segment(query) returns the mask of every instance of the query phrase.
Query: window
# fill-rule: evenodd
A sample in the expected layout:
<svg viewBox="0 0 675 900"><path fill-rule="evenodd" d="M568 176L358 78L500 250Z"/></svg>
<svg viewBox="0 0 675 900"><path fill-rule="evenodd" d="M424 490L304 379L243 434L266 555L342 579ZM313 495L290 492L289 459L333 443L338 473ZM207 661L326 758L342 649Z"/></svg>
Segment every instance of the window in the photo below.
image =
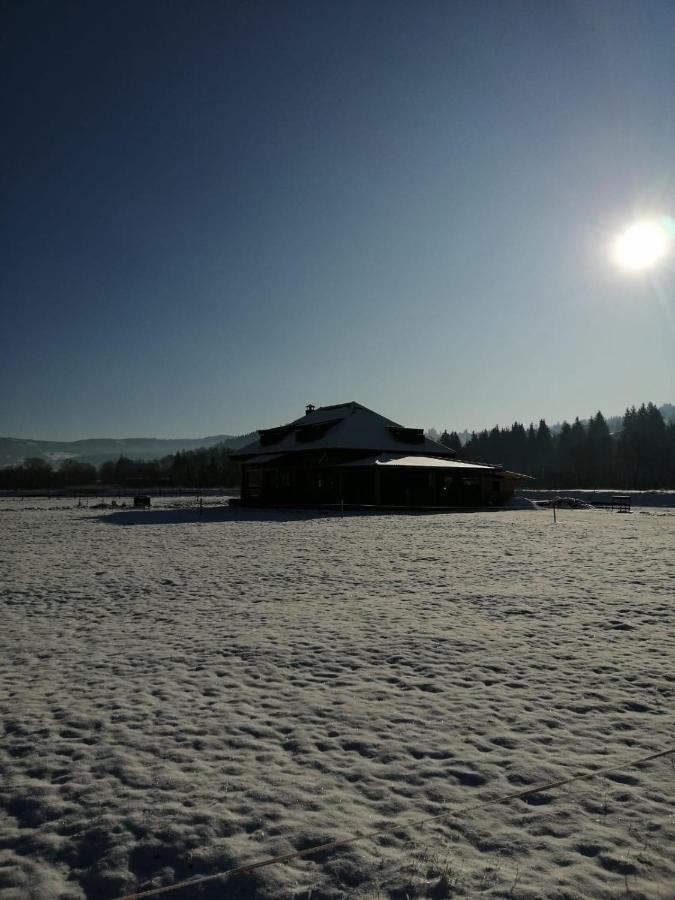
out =
<svg viewBox="0 0 675 900"><path fill-rule="evenodd" d="M303 443L311 442L319 439L325 435L341 419L334 419L319 423L301 426L296 429L296 441Z"/></svg>
<svg viewBox="0 0 675 900"><path fill-rule="evenodd" d="M259 431L259 438L261 446L269 446L280 442L280 441L294 430L294 425L286 425L278 427Z"/></svg>

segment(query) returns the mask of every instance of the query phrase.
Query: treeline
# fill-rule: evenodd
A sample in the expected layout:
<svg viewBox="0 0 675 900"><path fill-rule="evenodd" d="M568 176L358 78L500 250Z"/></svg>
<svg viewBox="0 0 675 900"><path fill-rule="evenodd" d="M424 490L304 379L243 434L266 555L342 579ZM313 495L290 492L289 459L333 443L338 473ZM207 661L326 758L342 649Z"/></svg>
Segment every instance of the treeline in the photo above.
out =
<svg viewBox="0 0 675 900"><path fill-rule="evenodd" d="M500 463L508 469L533 476L532 486L559 488L588 487L634 489L675 488L675 421L666 422L656 405L650 403L627 409L618 432L612 434L601 411L586 423L576 419L571 425L565 421L554 435L543 418L536 427L515 422L510 428L495 428L472 433L464 446L456 432L443 432L440 441L455 450L460 459L493 464ZM163 487L170 488L215 488L237 486L240 482L240 466L231 460L232 450L224 444L213 447L179 452L155 461L132 460L123 456L98 467L71 459L65 460L55 467L42 458L26 459L21 465L0 469L0 490L36 490L94 486L133 488Z"/></svg>
<svg viewBox="0 0 675 900"><path fill-rule="evenodd" d="M92 487L96 486L134 488L160 487L201 488L231 487L239 484L240 466L231 460L231 449L223 445L179 452L154 461L133 460L123 456L114 461L105 462L99 467L75 460L65 460L55 467L42 458L28 458L20 465L0 469L0 489L17 490L65 489L75 487Z"/></svg>
<svg viewBox="0 0 675 900"><path fill-rule="evenodd" d="M503 464L508 469L533 476L536 480L532 486L551 487L578 487L638 489L675 488L675 422L666 422L658 408L652 403L627 409L623 417L621 430L613 435L600 411L585 424L577 418L572 424L564 422L559 432L553 435L544 419L526 428L518 421L510 427L474 432L463 446L456 432L444 432L439 440L456 451L459 458L479 462Z"/></svg>

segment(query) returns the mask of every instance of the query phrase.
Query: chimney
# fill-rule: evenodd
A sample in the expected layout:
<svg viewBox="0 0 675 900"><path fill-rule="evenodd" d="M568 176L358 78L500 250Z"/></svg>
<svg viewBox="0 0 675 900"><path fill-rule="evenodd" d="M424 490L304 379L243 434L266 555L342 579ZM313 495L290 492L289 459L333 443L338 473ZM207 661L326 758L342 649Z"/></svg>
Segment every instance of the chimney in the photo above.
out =
<svg viewBox="0 0 675 900"><path fill-rule="evenodd" d="M306 406L305 410L305 414L308 415L314 411L315 407L312 403L308 403Z"/></svg>

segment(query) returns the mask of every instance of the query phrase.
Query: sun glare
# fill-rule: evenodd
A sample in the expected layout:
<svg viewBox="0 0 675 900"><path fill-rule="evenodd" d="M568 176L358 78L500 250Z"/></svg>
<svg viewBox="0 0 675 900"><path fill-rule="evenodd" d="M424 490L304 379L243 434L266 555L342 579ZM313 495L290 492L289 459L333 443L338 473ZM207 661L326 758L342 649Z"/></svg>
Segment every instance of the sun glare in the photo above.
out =
<svg viewBox="0 0 675 900"><path fill-rule="evenodd" d="M651 268L663 258L669 249L671 238L669 231L664 225L657 221L642 221L634 224L629 227L615 239L613 247L613 254L615 262L623 268L634 271L639 271Z"/></svg>

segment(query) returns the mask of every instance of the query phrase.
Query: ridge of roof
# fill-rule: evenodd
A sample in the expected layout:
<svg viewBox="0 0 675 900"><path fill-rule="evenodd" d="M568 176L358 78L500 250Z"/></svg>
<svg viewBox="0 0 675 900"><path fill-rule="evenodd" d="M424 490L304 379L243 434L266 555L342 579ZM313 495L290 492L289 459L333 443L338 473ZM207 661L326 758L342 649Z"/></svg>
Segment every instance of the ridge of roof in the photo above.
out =
<svg viewBox="0 0 675 900"><path fill-rule="evenodd" d="M345 410L345 414L339 418L345 418L359 410L381 418L385 418L375 411L355 401L349 401L349 402L316 407L288 424L290 425L309 424L313 421L326 418L320 414L327 413L333 413L341 410ZM399 424L390 420L386 420L392 424Z"/></svg>

